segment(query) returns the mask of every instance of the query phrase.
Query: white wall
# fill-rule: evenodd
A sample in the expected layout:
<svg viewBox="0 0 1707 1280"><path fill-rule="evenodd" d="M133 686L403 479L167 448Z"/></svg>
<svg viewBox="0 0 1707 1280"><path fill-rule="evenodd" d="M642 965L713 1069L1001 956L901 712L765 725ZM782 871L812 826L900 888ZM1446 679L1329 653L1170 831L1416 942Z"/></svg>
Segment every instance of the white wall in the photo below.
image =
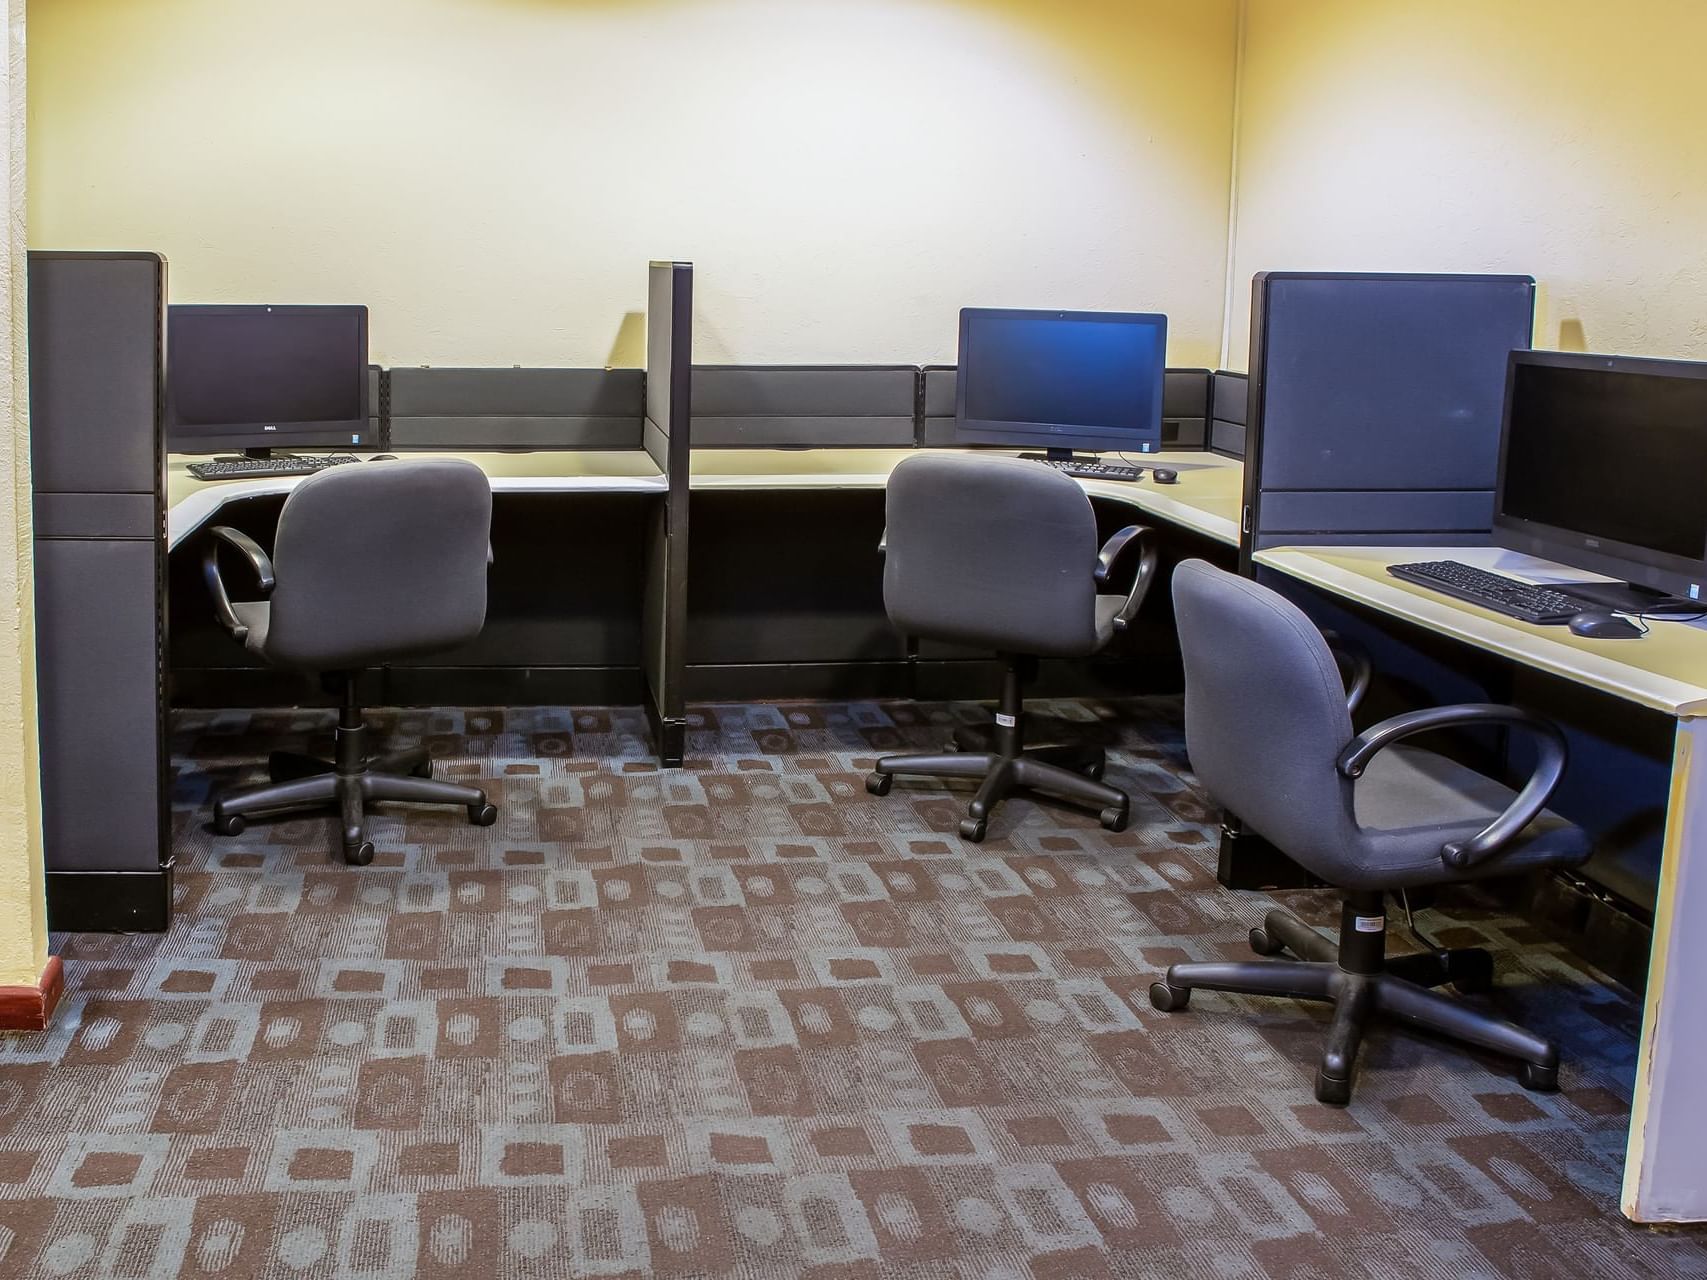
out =
<svg viewBox="0 0 1707 1280"><path fill-rule="evenodd" d="M1162 309L1172 318L1171 363L1212 364L1220 348L1231 132L1234 0L445 0L33 0L30 9L31 245L58 248L150 248L168 255L173 301L365 301L371 308L372 356L383 364L637 364L648 258L696 261L697 359L711 362L952 361L960 305Z"/></svg>
<svg viewBox="0 0 1707 1280"><path fill-rule="evenodd" d="M1533 274L1541 284L1535 344L1542 347L1707 358L1707 108L1703 107L1701 50L1707 47L1707 5L1697 0L1651 0L1624 7L1588 0L1259 0L1249 6L1240 105L1236 222L1228 362L1246 368L1251 274L1261 270L1501 271Z"/></svg>

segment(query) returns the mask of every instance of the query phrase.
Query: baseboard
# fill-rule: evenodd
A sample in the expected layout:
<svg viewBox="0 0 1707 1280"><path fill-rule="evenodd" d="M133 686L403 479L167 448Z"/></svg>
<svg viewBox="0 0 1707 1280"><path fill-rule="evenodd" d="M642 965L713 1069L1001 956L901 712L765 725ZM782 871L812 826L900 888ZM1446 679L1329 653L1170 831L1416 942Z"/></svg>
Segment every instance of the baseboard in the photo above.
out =
<svg viewBox="0 0 1707 1280"><path fill-rule="evenodd" d="M154 871L48 871L46 878L48 928L57 932L101 932L108 933L163 932L170 928L173 875L171 864Z"/></svg>
<svg viewBox="0 0 1707 1280"><path fill-rule="evenodd" d="M63 992L64 983L62 962L58 956L50 956L37 983L17 986L0 986L0 1032L38 1032L46 1029Z"/></svg>

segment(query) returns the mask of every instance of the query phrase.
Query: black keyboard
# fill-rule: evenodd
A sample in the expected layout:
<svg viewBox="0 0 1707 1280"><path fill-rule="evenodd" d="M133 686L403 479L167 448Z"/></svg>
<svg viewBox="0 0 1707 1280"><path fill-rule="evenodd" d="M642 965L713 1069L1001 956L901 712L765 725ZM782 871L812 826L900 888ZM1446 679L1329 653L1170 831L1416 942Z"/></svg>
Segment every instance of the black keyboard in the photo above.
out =
<svg viewBox="0 0 1707 1280"><path fill-rule="evenodd" d="M1066 475L1075 478L1117 481L1137 481L1142 476L1142 469L1134 466L1087 461L1056 461L1040 458L1033 459L1055 469Z"/></svg>
<svg viewBox="0 0 1707 1280"><path fill-rule="evenodd" d="M1456 561L1444 560L1389 565L1387 570L1392 575L1525 622L1542 625L1563 623L1589 607L1585 602L1548 587L1524 582Z"/></svg>
<svg viewBox="0 0 1707 1280"><path fill-rule="evenodd" d="M199 480L284 477L312 475L329 467L360 462L356 456L345 454L328 454L257 459L219 459L188 464L187 472Z"/></svg>

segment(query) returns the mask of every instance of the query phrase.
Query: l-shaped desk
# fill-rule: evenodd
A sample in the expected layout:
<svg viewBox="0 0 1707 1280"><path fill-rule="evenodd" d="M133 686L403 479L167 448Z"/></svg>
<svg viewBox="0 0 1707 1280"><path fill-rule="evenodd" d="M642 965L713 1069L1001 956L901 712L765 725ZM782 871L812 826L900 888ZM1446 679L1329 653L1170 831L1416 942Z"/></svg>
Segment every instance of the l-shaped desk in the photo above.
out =
<svg viewBox="0 0 1707 1280"><path fill-rule="evenodd" d="M1582 576L1561 566L1489 549L1450 548L1312 547L1259 551L1256 564L1287 579L1306 603L1312 594L1476 649L1663 714L1675 722L1661 873L1628 1144L1622 1209L1636 1221L1707 1221L1707 1086L1695 1066L1707 1053L1707 960L1707 812L1707 627L1661 622L1644 641L1600 642L1521 623L1393 579L1385 567L1399 560L1454 557L1540 580ZM1239 545L1243 466L1237 461L1201 451L1149 455L1141 461L1176 469L1179 483L1081 481L1093 497L1227 548ZM691 491L881 490L907 449L729 449L694 452ZM483 467L497 494L664 493L666 480L644 452L459 453ZM287 493L297 478L202 482L188 475L183 458L173 458L167 472L167 544L178 548L232 502Z"/></svg>
<svg viewBox="0 0 1707 1280"><path fill-rule="evenodd" d="M915 451L896 449L725 449L694 452L691 485L694 490L762 490L883 489L894 466ZM1241 502L1242 464L1213 453L1192 451L1146 455L1141 462L1177 469L1181 480L1174 486L1106 481L1083 481L1088 492L1234 547L1238 546L1238 513ZM454 456L474 462L487 473L495 493L664 492L665 478L647 454L637 450L614 451L410 453L409 457ZM231 501L289 493L302 477L273 477L245 480L201 481L187 473L189 458L173 455L167 471L167 545L174 549Z"/></svg>

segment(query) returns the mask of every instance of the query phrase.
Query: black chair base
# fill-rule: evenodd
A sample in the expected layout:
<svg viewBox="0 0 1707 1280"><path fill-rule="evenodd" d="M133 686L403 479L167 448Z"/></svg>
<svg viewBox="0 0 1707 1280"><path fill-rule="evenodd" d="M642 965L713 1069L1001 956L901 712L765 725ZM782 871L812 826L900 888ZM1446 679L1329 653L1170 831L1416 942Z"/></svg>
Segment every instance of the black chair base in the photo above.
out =
<svg viewBox="0 0 1707 1280"><path fill-rule="evenodd" d="M1123 831L1129 819L1130 801L1125 793L1100 781L1106 764L1103 749L1090 745L1054 745L1027 750L1024 746L1025 721L1022 691L1022 668L1028 660L1009 657L991 748L880 757L865 784L873 795L888 795L896 775L978 781L978 788L959 827L960 836L975 843L985 839L989 816L1000 801L1020 790L1042 793L1098 809L1101 825L1111 831ZM956 741L972 742L978 739L957 730Z"/></svg>
<svg viewBox="0 0 1707 1280"><path fill-rule="evenodd" d="M496 822L497 812L482 789L433 780L428 750L424 746L371 756L366 753L367 730L354 699L354 678L346 682L343 710L335 733L336 761L295 753L274 751L269 758L269 783L238 789L215 799L213 829L230 837L242 833L248 818L277 816L306 808L335 807L341 819L344 860L353 865L368 865L376 852L365 831L368 806L383 801L464 805L474 825L489 826Z"/></svg>
<svg viewBox="0 0 1707 1280"><path fill-rule="evenodd" d="M1492 958L1482 949L1459 949L1386 959L1383 898L1379 893L1351 895L1343 909L1341 937L1337 944L1283 910L1269 911L1261 928L1251 930L1251 949L1265 956L1290 951L1298 960L1181 963L1170 966L1165 979L1150 986L1151 1005L1162 1011L1185 1009L1194 989L1328 1001L1335 1007L1315 1081L1315 1095L1320 1102L1343 1106L1350 1100L1358 1050L1368 1026L1378 1014L1518 1060L1522 1085L1534 1091L1552 1091L1558 1088L1558 1052L1552 1043L1512 1023L1450 999L1427 988L1452 983L1462 991L1483 991L1492 985Z"/></svg>

